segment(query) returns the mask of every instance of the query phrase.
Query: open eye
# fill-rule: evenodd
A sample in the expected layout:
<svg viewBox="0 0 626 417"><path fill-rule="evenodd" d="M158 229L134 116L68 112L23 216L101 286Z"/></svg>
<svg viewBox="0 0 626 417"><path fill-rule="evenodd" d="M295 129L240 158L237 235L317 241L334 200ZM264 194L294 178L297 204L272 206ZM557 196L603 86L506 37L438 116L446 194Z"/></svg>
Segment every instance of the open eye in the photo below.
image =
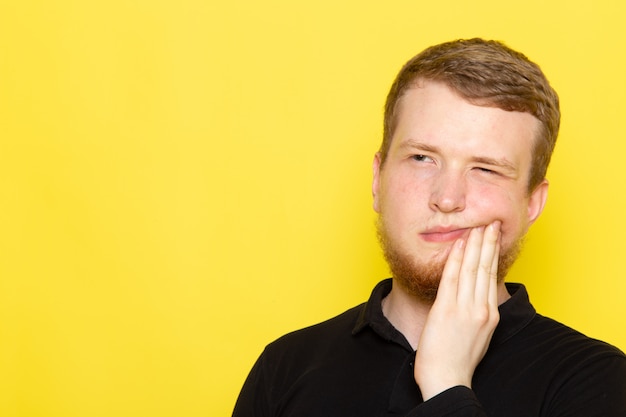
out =
<svg viewBox="0 0 626 417"><path fill-rule="evenodd" d="M429 162L433 160L429 157L425 155L421 154L417 154L412 156L413 159L420 162Z"/></svg>

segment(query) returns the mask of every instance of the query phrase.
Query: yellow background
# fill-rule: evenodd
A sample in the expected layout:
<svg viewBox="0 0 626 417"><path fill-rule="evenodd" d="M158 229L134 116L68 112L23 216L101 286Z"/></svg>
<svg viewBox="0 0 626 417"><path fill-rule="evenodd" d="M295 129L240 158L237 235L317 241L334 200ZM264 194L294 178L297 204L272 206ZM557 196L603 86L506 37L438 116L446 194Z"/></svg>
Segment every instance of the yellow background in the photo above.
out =
<svg viewBox="0 0 626 417"><path fill-rule="evenodd" d="M624 115L626 108L626 7L622 1L530 0L519 4L496 0L443 2L335 0L297 2L285 0L229 2L198 0L0 1L0 416L229 416L242 382L264 345L285 332L326 319L366 299L375 282L389 275L376 243L370 191L371 159L379 144L384 96L400 65L426 46L455 38L477 36L500 39L540 63L562 98L563 125L549 177L552 185L547 209L529 236L526 249L509 279L526 283L537 310L626 350L626 281L624 271L626 224Z"/></svg>

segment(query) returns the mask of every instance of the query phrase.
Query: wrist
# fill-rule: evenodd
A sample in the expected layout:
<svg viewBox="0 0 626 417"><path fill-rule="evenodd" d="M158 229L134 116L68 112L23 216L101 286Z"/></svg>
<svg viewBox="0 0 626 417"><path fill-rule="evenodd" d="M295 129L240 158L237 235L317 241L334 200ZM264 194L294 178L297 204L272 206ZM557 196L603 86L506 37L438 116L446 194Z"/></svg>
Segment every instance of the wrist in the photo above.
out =
<svg viewBox="0 0 626 417"><path fill-rule="evenodd" d="M433 397L434 397L441 393L454 387L461 386L471 389L471 380L459 377L455 378L454 377L430 376L432 377L420 378L415 378L422 395L423 400L426 401Z"/></svg>

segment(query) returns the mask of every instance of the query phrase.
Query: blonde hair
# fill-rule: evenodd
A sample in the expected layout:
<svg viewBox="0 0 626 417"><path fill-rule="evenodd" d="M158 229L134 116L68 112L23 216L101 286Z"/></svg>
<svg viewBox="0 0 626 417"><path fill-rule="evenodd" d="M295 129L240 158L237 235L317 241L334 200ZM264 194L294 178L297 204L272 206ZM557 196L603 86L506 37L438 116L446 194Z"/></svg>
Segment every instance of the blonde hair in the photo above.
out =
<svg viewBox="0 0 626 417"><path fill-rule="evenodd" d="M560 122L559 98L538 65L532 62L524 55L507 47L502 42L475 38L473 39L452 41L430 47L407 62L399 72L388 94L385 106L383 140L380 148L381 160L383 165L389 150L397 121L396 112L399 100L407 90L415 86L416 82L426 80L442 82L462 97L476 105L495 107L505 110L529 113L536 117L542 124L532 149L532 163L528 187L529 193L544 179L556 143Z"/></svg>

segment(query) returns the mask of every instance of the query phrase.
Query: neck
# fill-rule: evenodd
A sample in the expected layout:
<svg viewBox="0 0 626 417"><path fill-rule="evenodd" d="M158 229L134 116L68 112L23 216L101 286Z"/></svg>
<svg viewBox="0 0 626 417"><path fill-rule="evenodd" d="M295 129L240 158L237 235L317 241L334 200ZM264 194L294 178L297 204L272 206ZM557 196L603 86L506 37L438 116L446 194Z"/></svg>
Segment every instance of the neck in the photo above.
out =
<svg viewBox="0 0 626 417"><path fill-rule="evenodd" d="M382 300L382 310L384 315L395 328L403 334L414 350L417 348L422 331L432 304L425 301L406 292L394 279L391 292ZM504 282L498 283L498 305L500 305L510 298Z"/></svg>

